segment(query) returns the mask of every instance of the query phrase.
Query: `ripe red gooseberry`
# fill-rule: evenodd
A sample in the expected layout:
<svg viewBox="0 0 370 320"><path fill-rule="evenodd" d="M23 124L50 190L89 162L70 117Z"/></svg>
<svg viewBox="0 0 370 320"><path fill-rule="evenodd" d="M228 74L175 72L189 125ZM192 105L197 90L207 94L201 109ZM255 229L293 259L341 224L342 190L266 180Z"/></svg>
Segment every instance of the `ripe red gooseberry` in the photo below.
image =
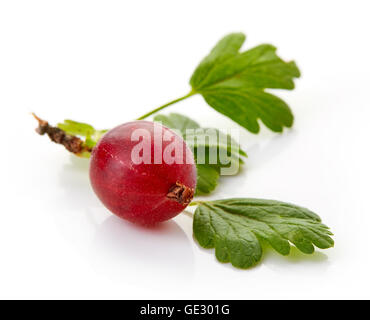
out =
<svg viewBox="0 0 370 320"><path fill-rule="evenodd" d="M193 198L196 181L196 168L193 155L183 139L171 130L157 123L146 121L133 121L116 127L105 134L93 149L90 162L90 180L94 191L103 204L117 216L135 223L149 225L164 221L172 218L184 210Z"/></svg>

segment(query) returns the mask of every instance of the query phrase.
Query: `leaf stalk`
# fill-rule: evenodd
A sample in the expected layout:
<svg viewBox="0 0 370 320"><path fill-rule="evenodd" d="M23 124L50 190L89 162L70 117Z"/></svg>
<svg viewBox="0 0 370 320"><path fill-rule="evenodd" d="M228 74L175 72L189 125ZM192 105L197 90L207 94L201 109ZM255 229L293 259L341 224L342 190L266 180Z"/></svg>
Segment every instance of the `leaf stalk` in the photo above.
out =
<svg viewBox="0 0 370 320"><path fill-rule="evenodd" d="M193 90L192 89L189 93L181 97L171 101L157 108L156 108L149 112L138 118L136 119L138 120L142 120L159 111L169 106L186 99L196 94L197 92Z"/></svg>

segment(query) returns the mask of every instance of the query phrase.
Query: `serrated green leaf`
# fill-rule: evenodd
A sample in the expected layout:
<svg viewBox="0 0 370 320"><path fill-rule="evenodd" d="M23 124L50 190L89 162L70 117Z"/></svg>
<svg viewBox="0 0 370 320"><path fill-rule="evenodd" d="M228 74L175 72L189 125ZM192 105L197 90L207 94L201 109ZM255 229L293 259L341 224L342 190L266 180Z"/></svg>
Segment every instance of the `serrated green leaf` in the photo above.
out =
<svg viewBox="0 0 370 320"><path fill-rule="evenodd" d="M189 131L184 134L184 139L189 147L197 149L201 147L208 148L212 148L223 149L227 151L231 154L240 155L247 157L247 154L241 149L239 144L228 134L226 134L219 130L215 128L198 128L189 132ZM210 136L214 137L214 139L209 139Z"/></svg>
<svg viewBox="0 0 370 320"><path fill-rule="evenodd" d="M171 113L167 115L163 115L161 114L155 116L153 120L156 122L160 122L161 123L165 126L171 129L175 129L181 132L181 133L185 133L186 129L195 129L200 127L198 123L188 117L175 113Z"/></svg>
<svg viewBox="0 0 370 320"><path fill-rule="evenodd" d="M196 157L197 149L203 149L207 151L209 148L222 149L227 150L230 154L235 156L235 158L239 158L239 155L247 158L247 154L241 149L239 144L228 134L226 134L215 128L201 128L197 122L188 117L175 113L171 113L168 115L156 115L153 120L160 123L169 128L179 131L189 147L193 149ZM215 137L215 139L209 139L210 135Z"/></svg>
<svg viewBox="0 0 370 320"><path fill-rule="evenodd" d="M286 62L276 55L276 47L267 44L261 45L244 52L238 52L245 39L241 34L230 34L221 40L211 52L200 64L195 71L190 81L194 92L202 94L207 103L216 110L230 118L255 134L259 131L258 119L261 119L264 124L273 131L280 132L286 127L291 127L293 123L293 115L287 104L275 96L263 91L269 88L294 89L293 79L300 76L299 70L294 62Z"/></svg>
<svg viewBox="0 0 370 320"><path fill-rule="evenodd" d="M208 90L204 92L203 96L209 105L219 112L227 116L248 130L253 133L258 133L260 129L259 122L256 120L261 119L264 124L270 129L275 132L282 132L284 127L291 127L293 123L293 115L289 107L284 101L273 95L257 89L229 88L217 88L219 89Z"/></svg>
<svg viewBox="0 0 370 320"><path fill-rule="evenodd" d="M200 63L194 72L191 78L190 83L193 88L198 88L202 82L214 67L216 65L236 55L241 47L245 40L245 35L241 33L233 33L228 35L221 39L211 51L209 55L204 58Z"/></svg>
<svg viewBox="0 0 370 320"><path fill-rule="evenodd" d="M235 198L200 203L195 212L193 226L194 236L203 248L214 248L217 259L222 262L230 262L233 266L244 269L254 266L262 258L262 250L261 241L266 241L278 252L283 255L289 255L291 243L304 253L309 254L314 252L314 246L322 249L331 248L334 244L329 228L322 224L320 218L314 213L307 209L294 205L282 202L270 200Z"/></svg>
<svg viewBox="0 0 370 320"><path fill-rule="evenodd" d="M204 164L197 164L197 178L196 195L208 194L214 190L218 184L219 176L219 170L213 166L208 165Z"/></svg>

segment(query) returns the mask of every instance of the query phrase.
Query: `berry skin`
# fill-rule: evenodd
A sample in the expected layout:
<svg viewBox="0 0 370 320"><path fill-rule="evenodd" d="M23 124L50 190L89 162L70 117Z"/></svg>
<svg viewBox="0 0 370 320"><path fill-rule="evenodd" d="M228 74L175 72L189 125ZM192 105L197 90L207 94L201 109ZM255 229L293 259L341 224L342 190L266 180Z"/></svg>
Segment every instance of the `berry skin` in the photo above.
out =
<svg viewBox="0 0 370 320"><path fill-rule="evenodd" d="M135 223L150 225L171 219L185 209L193 197L196 180L196 168L193 155L182 138L169 129L157 123L146 121L133 121L116 127L105 134L94 148L92 152L90 164L90 180L94 191L103 204L117 216ZM137 156L144 158L144 163L139 161ZM168 158L176 159L171 163ZM136 152L140 149L139 143L142 147L140 152ZM136 139L132 138L136 135Z"/></svg>

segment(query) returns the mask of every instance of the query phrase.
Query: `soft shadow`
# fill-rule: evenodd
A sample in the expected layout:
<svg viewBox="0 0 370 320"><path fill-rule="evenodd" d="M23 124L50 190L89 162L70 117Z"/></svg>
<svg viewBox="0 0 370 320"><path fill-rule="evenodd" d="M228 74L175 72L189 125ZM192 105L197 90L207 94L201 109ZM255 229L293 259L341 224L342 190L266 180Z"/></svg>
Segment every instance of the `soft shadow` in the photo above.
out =
<svg viewBox="0 0 370 320"><path fill-rule="evenodd" d="M59 184L63 191L58 200L66 214L61 218L69 231L68 221L80 219L79 226L84 228L83 232L92 233L88 246L89 250L88 257L96 271L114 280L122 278L126 281L135 283L137 277L143 278L148 281L148 284L153 283L161 284L162 277L173 278L173 285L179 284L179 280L186 281L193 276L194 258L190 241L184 232L175 221L169 221L150 228L136 225L121 219L110 213L101 203L95 195L90 185L89 178L89 160L71 156L70 161L64 165L60 172L59 179ZM75 236L67 236L72 240L78 238L77 231Z"/></svg>
<svg viewBox="0 0 370 320"><path fill-rule="evenodd" d="M59 175L59 184L63 190L61 205L67 208L84 211L87 207L100 205L99 201L92 190L89 180L89 159L81 158L71 155L70 160L61 169Z"/></svg>
<svg viewBox="0 0 370 320"><path fill-rule="evenodd" d="M204 199L205 200L222 198L235 197L235 191L250 189L248 176L249 172L265 165L289 147L296 137L297 133L293 129L287 130L282 134L267 132L267 128L263 133L257 136L247 135L245 138L241 137L241 142L243 139L248 143L244 143L244 145L249 145L249 147L243 147L249 157L243 158L244 164L240 166L238 174L227 176L228 175L220 176L219 183L214 191L208 195L199 195L200 200Z"/></svg>
<svg viewBox="0 0 370 320"><path fill-rule="evenodd" d="M246 149L248 156L246 163L249 169L256 168L269 162L275 157L282 152L293 142L297 135L297 133L294 129L290 129L282 134L277 134L273 136L267 140L259 141L259 140Z"/></svg>
<svg viewBox="0 0 370 320"><path fill-rule="evenodd" d="M283 256L279 254L270 247L266 247L264 250L263 264L267 267L276 271L283 272L291 272L292 268L296 270L302 269L302 271L308 271L304 273L316 274L318 272L320 273L325 272L330 265L329 259L327 255L321 251L316 250L313 254L305 254L300 251L295 247L291 247L291 253L287 256Z"/></svg>
<svg viewBox="0 0 370 320"><path fill-rule="evenodd" d="M178 285L179 281L187 281L193 276L194 260L191 244L185 233L174 220L168 221L153 227L147 227L139 226L123 220L115 216L110 216L98 226L92 242L90 252L94 268L100 273L107 275L108 277L123 278L134 283L139 276L141 284L145 280L152 284L162 284L161 280L165 277L169 283L168 278L173 278L173 285Z"/></svg>

